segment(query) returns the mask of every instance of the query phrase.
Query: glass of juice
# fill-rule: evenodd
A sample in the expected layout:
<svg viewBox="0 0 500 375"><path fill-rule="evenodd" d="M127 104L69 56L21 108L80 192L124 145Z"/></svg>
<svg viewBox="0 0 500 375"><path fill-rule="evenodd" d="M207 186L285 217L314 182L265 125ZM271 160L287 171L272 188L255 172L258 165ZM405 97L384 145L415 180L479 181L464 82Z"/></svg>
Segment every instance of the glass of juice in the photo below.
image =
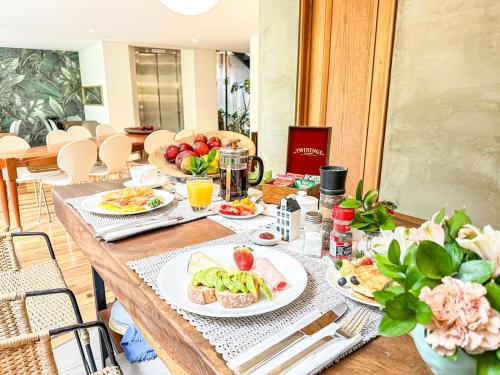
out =
<svg viewBox="0 0 500 375"><path fill-rule="evenodd" d="M193 177L188 179L186 184L187 186L188 199L193 210L194 211L206 211L209 207L211 203L212 199L213 185L213 180L208 177Z"/></svg>

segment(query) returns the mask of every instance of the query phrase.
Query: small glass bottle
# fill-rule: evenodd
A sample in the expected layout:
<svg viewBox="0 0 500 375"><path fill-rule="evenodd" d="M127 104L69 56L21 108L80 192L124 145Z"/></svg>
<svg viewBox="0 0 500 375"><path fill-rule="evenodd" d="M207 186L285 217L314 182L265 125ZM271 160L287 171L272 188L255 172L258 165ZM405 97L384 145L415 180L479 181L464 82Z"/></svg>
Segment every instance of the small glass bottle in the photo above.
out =
<svg viewBox="0 0 500 375"><path fill-rule="evenodd" d="M308 211L305 216L305 221L303 237L304 237L303 248L303 254L309 256L320 258L322 255L322 217L320 213L316 211Z"/></svg>

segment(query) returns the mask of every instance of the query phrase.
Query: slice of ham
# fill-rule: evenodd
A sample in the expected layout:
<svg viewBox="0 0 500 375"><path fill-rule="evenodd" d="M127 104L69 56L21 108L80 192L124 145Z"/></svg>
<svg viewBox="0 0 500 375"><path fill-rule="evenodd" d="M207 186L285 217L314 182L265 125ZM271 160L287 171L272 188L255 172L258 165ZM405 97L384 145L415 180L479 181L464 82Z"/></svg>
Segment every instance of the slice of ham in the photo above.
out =
<svg viewBox="0 0 500 375"><path fill-rule="evenodd" d="M288 283L281 273L278 271L268 258L257 258L254 262L254 267L258 274L263 278L266 283L272 290L276 291L280 291L286 289L288 285Z"/></svg>

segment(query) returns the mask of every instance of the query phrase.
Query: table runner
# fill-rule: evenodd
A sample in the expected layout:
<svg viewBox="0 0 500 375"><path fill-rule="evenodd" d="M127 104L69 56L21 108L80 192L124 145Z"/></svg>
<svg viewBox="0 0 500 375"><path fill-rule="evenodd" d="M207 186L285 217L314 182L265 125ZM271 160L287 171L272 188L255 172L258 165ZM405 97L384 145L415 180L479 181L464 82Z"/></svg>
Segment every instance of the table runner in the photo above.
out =
<svg viewBox="0 0 500 375"><path fill-rule="evenodd" d="M313 258L288 250L282 244L272 247L297 259L304 267L308 276L308 283L303 293L298 299L286 306L275 311L260 315L250 317L230 318L215 318L207 317L188 312L166 302L201 333L224 359L228 361L302 318L307 314L314 310L325 312L340 303L345 301L348 305L350 311L364 305L344 297L336 292L327 282L325 273L329 265L321 259ZM133 270L165 301L158 290L157 280L161 267L176 256L182 253L207 246L234 243L251 243L247 233L232 235L215 240L163 253L126 263ZM369 342L377 336L378 326L382 316L381 312L376 308L368 307L373 311L370 320L363 330L361 343L351 349L351 353Z"/></svg>
<svg viewBox="0 0 500 375"><path fill-rule="evenodd" d="M116 224L120 224L135 221L133 220L151 217L152 218L160 214L169 212L169 216L181 216L184 218L178 221L179 224L199 219L216 214L214 211L194 212L191 208L188 200L179 201L175 200L171 203L164 207L159 208L143 213L131 215L121 216L97 214L86 211L82 206L82 202L88 196L66 199L65 202L73 206L86 222L96 231L105 227ZM117 238L112 240L118 240L151 230L152 229L140 227L136 229L129 235Z"/></svg>

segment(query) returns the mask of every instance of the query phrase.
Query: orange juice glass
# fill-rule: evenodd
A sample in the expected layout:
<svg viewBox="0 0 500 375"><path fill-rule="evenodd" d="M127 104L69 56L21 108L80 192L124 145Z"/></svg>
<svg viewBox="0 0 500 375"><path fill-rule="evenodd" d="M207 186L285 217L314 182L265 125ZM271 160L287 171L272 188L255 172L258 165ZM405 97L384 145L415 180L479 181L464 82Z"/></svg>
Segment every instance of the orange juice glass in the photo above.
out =
<svg viewBox="0 0 500 375"><path fill-rule="evenodd" d="M188 199L191 205L192 211L204 211L208 209L210 205L212 200L213 186L213 180L208 177L194 177L188 179L186 184L187 186Z"/></svg>

